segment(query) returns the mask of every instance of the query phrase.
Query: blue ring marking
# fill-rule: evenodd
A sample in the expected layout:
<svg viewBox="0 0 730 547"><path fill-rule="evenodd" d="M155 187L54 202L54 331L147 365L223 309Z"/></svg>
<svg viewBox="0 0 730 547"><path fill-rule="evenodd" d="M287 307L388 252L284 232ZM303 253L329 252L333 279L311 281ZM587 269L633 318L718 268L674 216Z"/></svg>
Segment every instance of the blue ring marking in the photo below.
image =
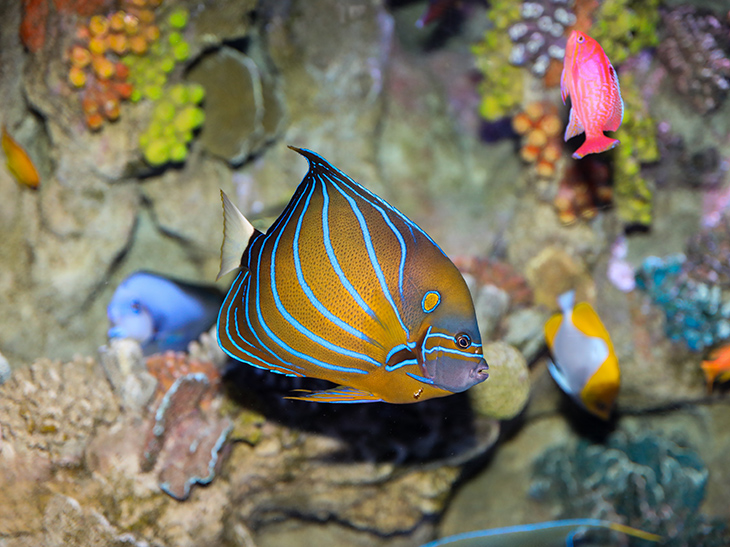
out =
<svg viewBox="0 0 730 547"><path fill-rule="evenodd" d="M366 221L355 200L348 195L331 179L333 185L348 202L359 223L370 261L380 285L384 296L391 306L396 317L406 337L409 338L409 332L402 320L400 313L394 302L382 270L378 261Z"/></svg>
<svg viewBox="0 0 730 547"><path fill-rule="evenodd" d="M406 375L420 382L425 384L432 385L434 384L434 380L426 378L406 371Z"/></svg>
<svg viewBox="0 0 730 547"><path fill-rule="evenodd" d="M437 308L441 301L441 294L437 291L427 291L422 299L421 305L423 312L427 314L433 312ZM437 301L435 305L431 309L427 310L425 304L426 298L434 293L437 297Z"/></svg>
<svg viewBox="0 0 730 547"><path fill-rule="evenodd" d="M332 247L329 228L329 196L326 189L326 186L322 180L323 207L322 216L323 240L326 251L331 264L341 283L356 302L370 317L380 321L374 311L370 308L351 283L342 269Z"/></svg>
<svg viewBox="0 0 730 547"><path fill-rule="evenodd" d="M406 344L399 344L395 346L390 350L386 356L385 360L386 364L394 354L400 351L404 350L408 350L412 349L412 343L408 343Z"/></svg>
<svg viewBox="0 0 730 547"><path fill-rule="evenodd" d="M282 229L275 239L271 253L270 266L270 280L272 293L277 310L300 334L311 339L321 346L335 353L357 359L373 365L379 367L380 363L371 357L346 348L338 346L323 338L307 328L292 315L283 304L277 289L276 276L276 264L278 248L284 230ZM350 372L356 369L332 365L327 365L321 362L324 368L345 372ZM303 217L309 204L310 193L307 198L303 208L299 213L300 221ZM293 213L299 208L297 207L291 211ZM367 373L367 371L358 371ZM287 219L287 224L290 219Z"/></svg>
<svg viewBox="0 0 730 547"><path fill-rule="evenodd" d="M336 326L359 339L366 341L376 346L381 346L375 340L350 325L337 316L324 306L317 298L304 278L299 250L299 238L304 216L303 212L299 217L292 244L292 251L294 258L295 270L299 284L310 302L323 316ZM312 186L305 205L305 209L309 208L310 201L316 187Z"/></svg>

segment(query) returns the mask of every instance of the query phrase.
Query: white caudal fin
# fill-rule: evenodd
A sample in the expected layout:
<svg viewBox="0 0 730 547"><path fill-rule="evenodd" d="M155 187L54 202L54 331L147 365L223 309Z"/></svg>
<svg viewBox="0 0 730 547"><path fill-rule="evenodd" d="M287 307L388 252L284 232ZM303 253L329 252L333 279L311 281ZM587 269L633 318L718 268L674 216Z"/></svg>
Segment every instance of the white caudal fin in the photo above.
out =
<svg viewBox="0 0 730 547"><path fill-rule="evenodd" d="M575 290L570 290L558 296L557 300L561 310L565 313L571 312L574 306L575 302Z"/></svg>
<svg viewBox="0 0 730 547"><path fill-rule="evenodd" d="M221 189L221 196L224 214L224 235L221 247L221 265L216 280L220 279L224 275L240 267L242 255L248 245L249 241L255 230L253 226L230 200L226 194Z"/></svg>

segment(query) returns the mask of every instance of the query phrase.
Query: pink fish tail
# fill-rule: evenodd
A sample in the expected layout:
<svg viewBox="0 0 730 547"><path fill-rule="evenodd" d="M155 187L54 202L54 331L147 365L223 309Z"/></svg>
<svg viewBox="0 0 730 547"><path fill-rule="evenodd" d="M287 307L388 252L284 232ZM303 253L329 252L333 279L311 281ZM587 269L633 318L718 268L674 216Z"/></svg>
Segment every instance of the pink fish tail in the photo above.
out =
<svg viewBox="0 0 730 547"><path fill-rule="evenodd" d="M585 141L581 147L573 153L573 158L578 159L582 158L588 154L604 152L611 149L617 145L621 141L606 136L602 134L587 137Z"/></svg>

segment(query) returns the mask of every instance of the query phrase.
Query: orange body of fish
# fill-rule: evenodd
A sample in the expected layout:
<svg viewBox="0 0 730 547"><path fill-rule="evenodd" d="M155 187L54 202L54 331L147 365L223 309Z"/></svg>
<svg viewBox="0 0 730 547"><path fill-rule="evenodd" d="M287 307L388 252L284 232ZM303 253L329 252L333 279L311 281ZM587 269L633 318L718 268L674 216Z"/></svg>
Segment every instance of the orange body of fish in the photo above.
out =
<svg viewBox="0 0 730 547"><path fill-rule="evenodd" d="M622 123L624 107L620 92L618 77L606 54L596 40L579 31L572 31L568 40L561 79L561 93L564 104L569 95L571 99L571 107L569 123L565 133L565 141L585 131L586 139L582 146L573 154L574 158L579 159L588 154L606 151L617 145L619 141L603 135L603 131L616 131Z"/></svg>
<svg viewBox="0 0 730 547"><path fill-rule="evenodd" d="M712 391L712 386L715 381L724 382L730 380L730 345L726 345L714 351L710 356L710 360L706 360L702 362L701 366L706 378L708 387L708 391Z"/></svg>
<svg viewBox="0 0 730 547"><path fill-rule="evenodd" d="M6 157L7 167L19 183L33 188L37 188L40 182L39 175L32 161L25 150L10 136L3 126L1 144Z"/></svg>

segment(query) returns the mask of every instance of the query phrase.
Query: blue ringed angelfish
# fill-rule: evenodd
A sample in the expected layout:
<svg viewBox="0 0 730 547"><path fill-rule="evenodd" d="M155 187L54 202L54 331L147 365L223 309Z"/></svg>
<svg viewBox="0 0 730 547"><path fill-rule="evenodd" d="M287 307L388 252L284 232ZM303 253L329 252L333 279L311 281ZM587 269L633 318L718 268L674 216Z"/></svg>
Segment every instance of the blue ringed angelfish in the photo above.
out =
<svg viewBox="0 0 730 547"><path fill-rule="evenodd" d="M221 307L218 318L218 343L229 356L252 366L287 375L326 379L340 386L326 391L297 393L292 399L337 403L370 402L411 403L463 391L489 377L472 301L464 279L450 260L423 230L392 206L351 179L314 152L291 147L309 161L309 169L284 211L265 234L255 229L221 191L224 211L224 238L221 250L221 269L218 277L237 269L238 274Z"/></svg>

